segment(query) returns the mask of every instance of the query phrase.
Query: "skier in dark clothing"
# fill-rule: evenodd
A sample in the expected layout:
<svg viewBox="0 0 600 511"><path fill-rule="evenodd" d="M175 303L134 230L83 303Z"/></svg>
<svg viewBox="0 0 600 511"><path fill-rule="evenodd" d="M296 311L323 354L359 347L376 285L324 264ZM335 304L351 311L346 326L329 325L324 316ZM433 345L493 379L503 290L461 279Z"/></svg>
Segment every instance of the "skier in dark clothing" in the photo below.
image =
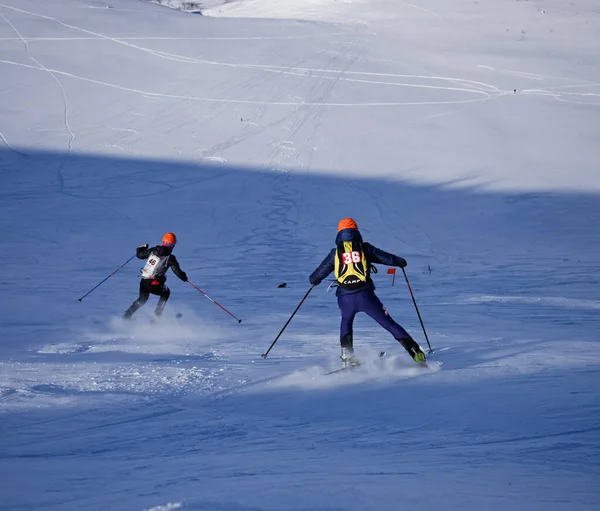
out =
<svg viewBox="0 0 600 511"><path fill-rule="evenodd" d="M156 316L161 316L170 294L170 290L166 285L166 273L169 268L184 282L188 281L186 273L182 271L176 258L172 253L172 251L177 241L175 234L168 232L163 236L161 245L150 248L147 244L136 248L136 256L140 259L147 259L146 263L142 270L142 277L140 283L139 296L125 312L123 318L130 319L134 313L146 303L150 294L157 295L160 297L155 311Z"/></svg>
<svg viewBox="0 0 600 511"><path fill-rule="evenodd" d="M318 285L334 270L338 287L336 293L341 314L341 324L340 341L342 352L342 363L344 368L348 364L357 366L358 360L354 357L353 340L353 321L358 312L366 313L394 336L417 363L426 364L426 358L421 348L402 326L392 319L375 293L375 286L370 276L371 265L375 263L403 268L408 264L404 258L391 254L377 248L363 240L355 221L349 217L339 221L336 245L309 278L311 285Z"/></svg>

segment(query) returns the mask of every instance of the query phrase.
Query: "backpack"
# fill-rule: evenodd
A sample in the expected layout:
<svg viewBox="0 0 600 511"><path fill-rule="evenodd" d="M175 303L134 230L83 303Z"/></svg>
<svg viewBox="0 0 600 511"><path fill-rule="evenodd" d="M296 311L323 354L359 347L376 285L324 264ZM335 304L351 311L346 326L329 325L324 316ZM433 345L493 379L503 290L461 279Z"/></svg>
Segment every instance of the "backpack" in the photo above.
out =
<svg viewBox="0 0 600 511"><path fill-rule="evenodd" d="M343 241L338 244L335 257L335 266L334 270L337 283L341 288L350 290L359 288L369 280L370 276L370 269L364 253L362 242L357 239L352 241Z"/></svg>

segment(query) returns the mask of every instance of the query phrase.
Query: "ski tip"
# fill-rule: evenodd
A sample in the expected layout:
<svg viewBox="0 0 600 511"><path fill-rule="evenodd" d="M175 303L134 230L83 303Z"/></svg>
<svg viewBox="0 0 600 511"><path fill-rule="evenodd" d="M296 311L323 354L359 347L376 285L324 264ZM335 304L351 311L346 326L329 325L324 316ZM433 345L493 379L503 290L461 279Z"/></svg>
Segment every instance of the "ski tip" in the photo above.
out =
<svg viewBox="0 0 600 511"><path fill-rule="evenodd" d="M330 375L342 372L348 370L348 367L342 367L344 368L340 368L327 372L326 372L322 375Z"/></svg>

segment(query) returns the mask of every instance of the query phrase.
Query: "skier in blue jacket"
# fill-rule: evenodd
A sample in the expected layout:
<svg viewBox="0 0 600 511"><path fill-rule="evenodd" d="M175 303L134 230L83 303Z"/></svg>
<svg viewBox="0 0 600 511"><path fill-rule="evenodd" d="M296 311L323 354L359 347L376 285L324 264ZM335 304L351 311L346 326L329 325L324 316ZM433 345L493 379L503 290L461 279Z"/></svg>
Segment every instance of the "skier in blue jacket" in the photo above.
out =
<svg viewBox="0 0 600 511"><path fill-rule="evenodd" d="M406 330L392 319L375 293L375 286L370 276L371 265L375 263L403 268L408 264L404 258L391 254L377 248L363 240L355 221L350 218L344 218L339 222L336 245L309 278L311 284L316 286L333 271L338 285L336 293L341 314L341 324L340 339L343 367L360 363L354 355L353 342L353 321L358 312L366 313L394 336L402 345L415 361L422 364L427 363L424 352Z"/></svg>

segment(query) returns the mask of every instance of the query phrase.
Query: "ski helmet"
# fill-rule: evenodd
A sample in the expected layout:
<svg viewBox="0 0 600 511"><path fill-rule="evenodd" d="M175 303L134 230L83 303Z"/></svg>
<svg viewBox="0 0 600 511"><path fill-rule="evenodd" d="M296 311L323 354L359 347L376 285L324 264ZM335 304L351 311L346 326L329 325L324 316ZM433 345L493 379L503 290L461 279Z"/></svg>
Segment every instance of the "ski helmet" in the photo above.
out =
<svg viewBox="0 0 600 511"><path fill-rule="evenodd" d="M168 233L165 233L162 239L162 244L165 246L174 247L177 242L177 239L175 234L171 232L166 232Z"/></svg>
<svg viewBox="0 0 600 511"><path fill-rule="evenodd" d="M339 222L338 227L338 232L344 229L358 229L357 223L351 218L344 218Z"/></svg>

